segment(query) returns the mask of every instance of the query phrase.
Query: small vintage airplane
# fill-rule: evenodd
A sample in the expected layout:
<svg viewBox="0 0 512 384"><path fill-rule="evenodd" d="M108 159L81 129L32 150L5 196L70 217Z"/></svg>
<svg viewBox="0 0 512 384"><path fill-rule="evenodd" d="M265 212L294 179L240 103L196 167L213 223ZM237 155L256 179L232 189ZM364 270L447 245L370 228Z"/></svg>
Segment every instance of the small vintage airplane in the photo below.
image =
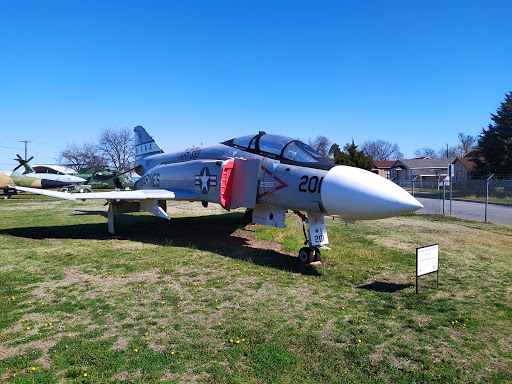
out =
<svg viewBox="0 0 512 384"><path fill-rule="evenodd" d="M30 161L36 157L32 156L27 160L25 160L17 153L14 154L18 157L15 160L19 162L19 165L12 171L16 171L23 166L25 170L23 174L28 177L36 178L46 180L50 180L60 182L60 186L65 186L67 185L84 183L86 179L77 176L65 174L65 173L55 171L49 172L49 169L45 172L38 172L33 169L29 164Z"/></svg>
<svg viewBox="0 0 512 384"><path fill-rule="evenodd" d="M10 199L12 195L16 195L17 193L16 187L29 187L32 189L41 188L45 189L66 187L70 185L70 182L51 178L38 177L30 175L25 175L14 171L0 170L0 188L3 192L4 199Z"/></svg>
<svg viewBox="0 0 512 384"><path fill-rule="evenodd" d="M305 247L300 250L299 257L302 262L309 263L320 260L320 250L329 242L323 216L338 216L348 222L358 220L379 219L403 214L420 209L422 205L406 191L389 180L368 171L352 167L332 164L301 141L292 138L259 132L255 135L244 136L216 144L191 148L181 152L165 153L143 127L137 125L134 129L135 135L135 171L142 176L135 184L133 191L99 192L79 195L52 191L43 191L22 187L14 187L18 190L37 193L74 201L78 199L105 199L109 202L108 217L109 232L115 233L116 215L120 213L143 210L167 219L165 200L201 201L206 208L209 203L216 203L228 210L241 207L247 208L248 222L284 228L286 210L291 210L308 224Z"/></svg>

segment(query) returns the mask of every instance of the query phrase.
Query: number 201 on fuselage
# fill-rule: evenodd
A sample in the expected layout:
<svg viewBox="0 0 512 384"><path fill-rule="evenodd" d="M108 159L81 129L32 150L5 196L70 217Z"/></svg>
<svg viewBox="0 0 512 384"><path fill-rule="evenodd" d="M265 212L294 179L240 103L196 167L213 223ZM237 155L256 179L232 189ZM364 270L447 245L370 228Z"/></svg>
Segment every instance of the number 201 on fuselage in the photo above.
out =
<svg viewBox="0 0 512 384"><path fill-rule="evenodd" d="M299 185L299 192L308 192L313 193L317 192L320 193L321 191L321 187L324 177L313 176L311 177L305 175L300 178L301 182Z"/></svg>

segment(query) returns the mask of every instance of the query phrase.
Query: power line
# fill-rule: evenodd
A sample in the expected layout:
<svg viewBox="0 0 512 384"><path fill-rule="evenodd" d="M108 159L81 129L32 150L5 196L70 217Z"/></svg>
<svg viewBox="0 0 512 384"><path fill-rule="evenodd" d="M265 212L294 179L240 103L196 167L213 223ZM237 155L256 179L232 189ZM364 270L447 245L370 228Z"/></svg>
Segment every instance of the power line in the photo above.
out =
<svg viewBox="0 0 512 384"><path fill-rule="evenodd" d="M13 147L3 146L0 145L1 148L14 149L18 150L21 148L17 147Z"/></svg>

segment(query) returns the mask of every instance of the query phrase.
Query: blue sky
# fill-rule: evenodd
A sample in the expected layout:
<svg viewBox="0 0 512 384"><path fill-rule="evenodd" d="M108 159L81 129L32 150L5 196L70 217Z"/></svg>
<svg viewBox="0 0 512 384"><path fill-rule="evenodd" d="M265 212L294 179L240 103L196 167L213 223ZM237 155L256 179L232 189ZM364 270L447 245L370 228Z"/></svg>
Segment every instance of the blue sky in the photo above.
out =
<svg viewBox="0 0 512 384"><path fill-rule="evenodd" d="M357 145L367 140L383 139L398 144L406 157L411 157L416 149L428 146L436 149L457 144L458 132L477 136L491 121L491 117L512 87L512 1L264 1L107 1L27 1L1 0L0 5L0 169L12 169L14 151L24 152L21 140L29 140L29 156L35 154L37 163L54 163L58 153L68 144L95 141L103 129L144 126L166 151L215 142L264 130L305 140L322 134L341 146L353 139Z"/></svg>

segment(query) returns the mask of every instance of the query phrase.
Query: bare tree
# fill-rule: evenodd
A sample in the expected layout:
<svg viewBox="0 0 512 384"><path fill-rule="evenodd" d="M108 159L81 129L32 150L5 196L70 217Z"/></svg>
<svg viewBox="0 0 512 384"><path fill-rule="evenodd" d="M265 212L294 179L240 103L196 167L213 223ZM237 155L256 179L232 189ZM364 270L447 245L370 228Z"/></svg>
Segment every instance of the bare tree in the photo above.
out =
<svg viewBox="0 0 512 384"><path fill-rule="evenodd" d="M446 148L442 148L438 151L437 156L439 158L446 158L455 157L459 156L458 147L452 147L454 146L449 147L447 144Z"/></svg>
<svg viewBox="0 0 512 384"><path fill-rule="evenodd" d="M438 158L438 156L437 152L433 149L428 147L423 147L425 148L418 149L414 152L414 156L419 157L417 158L421 157Z"/></svg>
<svg viewBox="0 0 512 384"><path fill-rule="evenodd" d="M59 163L65 163L69 167L77 171L82 168L97 166L105 166L108 162L99 151L97 145L93 143L85 143L81 145L73 144L68 144L64 150L59 153Z"/></svg>
<svg viewBox="0 0 512 384"><path fill-rule="evenodd" d="M462 157L466 156L471 150L473 146L476 142L476 138L470 135L466 135L462 132L458 134L458 139L459 137L460 144L457 146L458 150L457 156Z"/></svg>
<svg viewBox="0 0 512 384"><path fill-rule="evenodd" d="M398 160L403 159L403 153L400 152L400 149L397 143L393 143L383 140L379 139L371 142L370 140L364 142L361 147L367 155L371 157L373 161Z"/></svg>
<svg viewBox="0 0 512 384"><path fill-rule="evenodd" d="M119 129L104 129L101 134L98 145L99 150L109 161L116 169L123 171L129 170L133 166L134 148L133 137L130 129L126 128Z"/></svg>
<svg viewBox="0 0 512 384"><path fill-rule="evenodd" d="M330 141L327 137L318 135L314 140L308 139L308 145L322 156L328 159L329 157Z"/></svg>

